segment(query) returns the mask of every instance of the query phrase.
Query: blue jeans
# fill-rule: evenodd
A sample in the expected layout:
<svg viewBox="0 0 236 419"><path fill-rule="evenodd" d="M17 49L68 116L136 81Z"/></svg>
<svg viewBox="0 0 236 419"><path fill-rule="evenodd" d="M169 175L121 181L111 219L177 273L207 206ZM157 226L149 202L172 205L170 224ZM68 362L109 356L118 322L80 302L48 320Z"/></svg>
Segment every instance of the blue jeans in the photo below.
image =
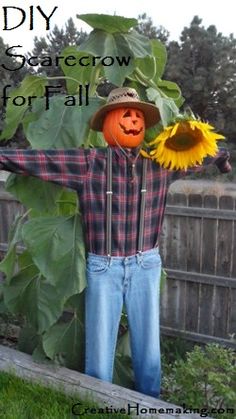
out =
<svg viewBox="0 0 236 419"><path fill-rule="evenodd" d="M86 358L85 373L106 381L112 381L115 350L119 325L123 304L125 304L128 320L131 342L132 361L135 379L135 390L155 397L159 396L161 376L160 354L159 311L159 296L161 265L161 261L158 248L128 257L113 257L101 256L89 253L87 261L87 279L88 283L86 291Z"/></svg>

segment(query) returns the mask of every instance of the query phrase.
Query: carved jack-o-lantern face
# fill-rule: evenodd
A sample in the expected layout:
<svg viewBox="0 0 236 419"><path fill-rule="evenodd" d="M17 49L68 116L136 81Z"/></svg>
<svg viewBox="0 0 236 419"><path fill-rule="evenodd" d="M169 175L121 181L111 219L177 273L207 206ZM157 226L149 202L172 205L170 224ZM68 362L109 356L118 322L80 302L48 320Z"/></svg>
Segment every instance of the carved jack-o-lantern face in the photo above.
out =
<svg viewBox="0 0 236 419"><path fill-rule="evenodd" d="M104 120L103 127L103 134L105 139L109 145L116 146L118 142L122 146L131 148L136 147L140 145L144 138L145 130L145 124L144 115L142 111L138 109L130 108L125 108L124 107L120 108L114 109L108 112Z"/></svg>

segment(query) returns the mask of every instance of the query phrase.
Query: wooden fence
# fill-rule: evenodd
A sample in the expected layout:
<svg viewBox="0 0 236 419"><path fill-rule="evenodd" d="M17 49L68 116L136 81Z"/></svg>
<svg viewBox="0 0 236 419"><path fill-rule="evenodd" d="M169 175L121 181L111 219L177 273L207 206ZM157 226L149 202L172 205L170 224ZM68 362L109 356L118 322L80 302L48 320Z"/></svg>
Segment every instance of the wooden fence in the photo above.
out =
<svg viewBox="0 0 236 419"><path fill-rule="evenodd" d="M161 329L164 334L175 336L179 336L196 341L205 342L220 342L236 348L236 199L231 196L222 196L186 194L174 193L176 194L168 194L166 213L160 243L160 249L164 266L168 275L168 278L161 296ZM12 223L16 212L22 212L22 207L11 195L4 191L2 186L0 190L0 252L6 252L8 230Z"/></svg>
<svg viewBox="0 0 236 419"><path fill-rule="evenodd" d="M202 342L210 342L214 341L223 343L236 348L236 203L236 199L231 196L198 195L194 194L189 195L177 193L168 196L167 205L160 246L164 266L168 275L161 301L161 323L163 332L170 335L179 336Z"/></svg>

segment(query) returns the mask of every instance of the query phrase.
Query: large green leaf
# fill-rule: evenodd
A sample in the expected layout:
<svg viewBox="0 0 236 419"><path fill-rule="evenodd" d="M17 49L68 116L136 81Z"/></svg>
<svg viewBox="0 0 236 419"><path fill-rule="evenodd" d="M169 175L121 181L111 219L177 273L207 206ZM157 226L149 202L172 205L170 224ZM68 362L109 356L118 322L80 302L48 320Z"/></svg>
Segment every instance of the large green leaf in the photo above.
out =
<svg viewBox="0 0 236 419"><path fill-rule="evenodd" d="M161 78L164 72L167 60L167 53L166 48L162 42L156 39L155 40L151 40L152 54L154 57L156 64L156 70L155 75L153 79L156 84L158 83L159 78Z"/></svg>
<svg viewBox="0 0 236 419"><path fill-rule="evenodd" d="M90 33L88 38L78 47L79 51L85 52L90 54L96 57L102 57L106 56L105 51L106 53L106 39L108 34L105 31L96 29L97 30L94 30Z"/></svg>
<svg viewBox="0 0 236 419"><path fill-rule="evenodd" d="M78 89L80 84L85 85L86 83L90 83L94 72L97 66L93 66L92 57L89 53L82 51L78 51L78 48L75 46L69 46L62 51L61 55L65 57L75 57L76 61L76 65L72 66L70 65L66 65L65 60L62 61L61 66L63 72L67 78L66 82L68 94L74 94L78 93ZM79 65L79 60L84 57L88 57L83 61L81 62L87 65Z"/></svg>
<svg viewBox="0 0 236 419"><path fill-rule="evenodd" d="M149 39L134 30L126 34L122 33L112 34L108 33L103 30L96 29L91 32L87 40L80 45L79 50L88 52L93 55L103 57L110 56L114 57L118 56L120 58L124 56L129 57L140 58L151 55L152 53L151 45ZM115 46L115 50L111 50L111 45Z"/></svg>
<svg viewBox="0 0 236 419"><path fill-rule="evenodd" d="M85 254L83 234L80 217L79 215L66 217L40 217L29 221L23 226L22 235L24 241L31 252L33 260L42 274L50 283L56 287L60 295L64 296L65 300L72 295L80 292L84 289L86 284L85 271Z"/></svg>
<svg viewBox="0 0 236 419"><path fill-rule="evenodd" d="M83 323L76 312L75 312L71 320L66 323L60 323L53 326L50 329L43 337L43 348L45 352L48 357L69 368L81 371L83 369L84 353L84 328Z"/></svg>
<svg viewBox="0 0 236 419"><path fill-rule="evenodd" d="M95 130L90 130L88 140L86 144L86 147L107 147L107 144L105 140L102 132L94 131Z"/></svg>
<svg viewBox="0 0 236 419"><path fill-rule="evenodd" d="M4 302L3 286L3 284L4 283L0 282L0 317L2 313L6 313L7 312L7 308Z"/></svg>
<svg viewBox="0 0 236 419"><path fill-rule="evenodd" d="M46 331L49 327L55 323L61 314L63 309L63 302L58 293L56 288L46 282L36 267L32 264L27 266L17 274L11 278L8 285L4 285L4 298L7 308L14 313L20 313L25 315L30 325L40 333Z"/></svg>
<svg viewBox="0 0 236 419"><path fill-rule="evenodd" d="M122 86L126 77L132 73L135 67L134 60L136 58L143 58L151 55L151 45L149 39L134 30L127 33L121 31L118 33L109 33L105 31L104 27L93 30L86 41L79 46L80 51L85 51L96 57L102 57L100 58L111 57L113 61L112 65L104 65L104 73L106 78L111 82L118 86Z"/></svg>
<svg viewBox="0 0 236 419"><path fill-rule="evenodd" d="M26 129L26 135L32 147L36 149L63 148L72 148L81 146L86 140L89 130L89 121L91 117L103 102L97 98L90 98L89 106L66 106L64 104L66 96L55 96L50 98L50 107L48 111L43 110L38 119L30 123ZM38 107L38 103L34 106ZM36 108L32 108L35 112Z"/></svg>
<svg viewBox="0 0 236 419"><path fill-rule="evenodd" d="M151 44L149 39L135 30L133 30L127 34L123 34L123 37L127 42L131 51L133 52L133 56L136 58L141 58L152 54Z"/></svg>
<svg viewBox="0 0 236 419"><path fill-rule="evenodd" d="M124 32L128 32L130 28L134 27L138 25L138 21L136 19L132 18L128 18L121 16L114 15L114 16L103 14L83 14L79 15L76 15L76 17L82 20L95 29L101 29L109 33Z"/></svg>
<svg viewBox="0 0 236 419"><path fill-rule="evenodd" d="M8 178L6 184L6 189L11 193L18 199L28 208L32 208L33 210L30 214L31 216L56 213L57 207L57 199L60 199L62 192L62 187L49 182L46 182L36 178L32 177L28 177L12 174Z"/></svg>
<svg viewBox="0 0 236 419"><path fill-rule="evenodd" d="M10 228L8 249L6 254L3 260L1 261L0 266L0 271L4 272L6 276L8 282L14 273L16 264L16 246L21 240L21 234L22 226L24 219L24 215L17 215L14 222Z"/></svg>
<svg viewBox="0 0 236 419"><path fill-rule="evenodd" d="M111 57L110 60L113 60L110 65L104 65L104 74L107 79L111 82L118 86L122 86L125 79L134 69L134 64L133 60L134 54L129 45L126 39L123 35L118 33L114 34L108 33L102 30L95 29L91 33L86 41L80 45L79 50L83 52L85 51L91 54L96 57L101 57L101 59L107 57Z"/></svg>
<svg viewBox="0 0 236 419"><path fill-rule="evenodd" d="M118 86L122 86L125 79L128 75L132 73L134 66L133 55L126 41L125 40L123 35L117 34L113 35L107 33L106 38L104 56L113 57L114 61L112 65L104 67L104 73L106 78L111 82ZM120 65L118 61L123 57L131 57L128 65Z"/></svg>
<svg viewBox="0 0 236 419"><path fill-rule="evenodd" d="M22 328L21 327L17 348L22 352L27 353L31 355L40 342L40 336L38 335L36 330L31 326L27 324Z"/></svg>
<svg viewBox="0 0 236 419"><path fill-rule="evenodd" d="M147 78L147 80L153 79L153 78L155 74L155 62L154 57L150 56L147 56L147 57L135 59L135 68L136 68L143 74L144 78Z"/></svg>
<svg viewBox="0 0 236 419"><path fill-rule="evenodd" d="M84 323L84 319L85 301L85 293L84 291L81 293L75 294L68 299L65 304L65 308L76 310L77 313L82 323Z"/></svg>
<svg viewBox="0 0 236 419"><path fill-rule="evenodd" d="M5 127L1 134L0 139L10 139L15 133L18 126L22 121L26 112L29 108L28 97L33 96L39 97L44 95L45 86L47 83L47 79L43 77L29 75L24 78L19 87L11 91L10 94L11 99L9 99L7 105L6 110ZM21 106L17 106L13 104L12 99L18 96L22 96L26 98L25 103Z"/></svg>
<svg viewBox="0 0 236 419"><path fill-rule="evenodd" d="M84 307L85 301L85 294L83 291L82 293L73 295L66 301L65 308L71 310L64 313L64 324L60 321L51 328L45 335L43 341L43 348L48 357L54 360L56 360L70 368L81 370L82 369L84 349L84 315L85 311Z"/></svg>
<svg viewBox="0 0 236 419"><path fill-rule="evenodd" d="M173 99L169 98L162 97L162 96L158 89L151 88L147 88L147 95L149 100L155 102L155 103L159 110L161 116L161 120L164 127L168 125L179 113L178 107L176 105Z"/></svg>
<svg viewBox="0 0 236 419"><path fill-rule="evenodd" d="M182 97L180 88L179 87L176 83L170 81L158 79L158 88L167 96L173 99L175 103L178 107L182 105L184 101L183 97Z"/></svg>

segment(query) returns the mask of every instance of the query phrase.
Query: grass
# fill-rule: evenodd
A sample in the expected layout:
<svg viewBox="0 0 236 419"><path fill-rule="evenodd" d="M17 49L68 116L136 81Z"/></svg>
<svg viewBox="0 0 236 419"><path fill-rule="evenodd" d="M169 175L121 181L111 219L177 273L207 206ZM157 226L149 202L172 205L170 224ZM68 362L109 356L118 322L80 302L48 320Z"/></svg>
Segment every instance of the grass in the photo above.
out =
<svg viewBox="0 0 236 419"><path fill-rule="evenodd" d="M55 391L19 378L11 374L3 372L0 372L0 419L65 419L82 417L87 418L102 418L106 419L111 418L121 419L128 418L126 415L117 413L99 413L99 409L103 409L103 405L98 407L95 403L89 402L82 402L76 397L70 397L58 391ZM72 412L72 405L78 404L75 408L74 415ZM86 412L86 408L91 409Z"/></svg>

